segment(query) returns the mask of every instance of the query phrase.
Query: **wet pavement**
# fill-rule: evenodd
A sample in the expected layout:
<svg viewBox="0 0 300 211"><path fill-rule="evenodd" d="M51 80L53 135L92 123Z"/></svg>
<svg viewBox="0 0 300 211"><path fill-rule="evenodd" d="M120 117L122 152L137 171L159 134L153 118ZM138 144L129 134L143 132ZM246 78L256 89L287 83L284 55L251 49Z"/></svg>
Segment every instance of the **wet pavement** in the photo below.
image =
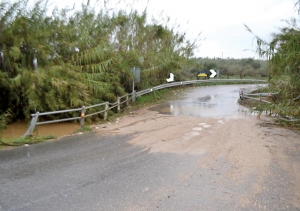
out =
<svg viewBox="0 0 300 211"><path fill-rule="evenodd" d="M191 89L182 93L182 95L180 99L168 102L157 106L150 109L151 110L158 111L163 114L174 115L198 116L201 117L235 117L242 114L243 115L248 110L244 107L239 105L237 102L239 95L239 91L249 92L256 89L259 85L221 85L217 86L210 86L194 88Z"/></svg>
<svg viewBox="0 0 300 211"><path fill-rule="evenodd" d="M251 163L247 167L230 162L228 157L232 152L232 148L219 153L214 156L205 150L195 154L188 153L180 154L168 152L160 152L150 153L151 147L134 145L129 142L133 137L138 137L138 131L127 135L92 132L66 137L61 139L35 145L0 151L0 211L71 210L195 210L300 210L298 206L293 202L298 199L292 190L300 179L290 172L291 166L295 169L300 168L299 144L295 141L287 146L283 145L278 148L273 147L269 149L275 155L279 149L283 149L279 157L288 157L288 164L283 164L278 160L271 161L270 166L258 166ZM161 113L176 116L194 116L199 117L198 123L209 117L237 117L244 114L245 109L236 103L239 90L247 90L254 89L256 85L232 85L228 86L201 87L188 90L181 99L171 101L153 108ZM209 131L224 125L230 129L229 123L224 124L220 119L213 119L213 126L203 123L189 129L203 133L199 139L204 144L205 138L203 134L214 137ZM279 138L269 139L271 146L286 144L288 140L283 141ZM220 143L220 149L225 148L226 141ZM234 176L237 170L243 175ZM269 176L257 174L270 172ZM279 137L288 137L281 132ZM296 140L298 136L294 136L290 140ZM265 134L274 132L269 129ZM246 143L252 139L248 137Z"/></svg>
<svg viewBox="0 0 300 211"><path fill-rule="evenodd" d="M208 168L199 169L197 162L204 156L178 155L170 153L149 153L147 148L133 146L126 143L130 136L102 137L94 133L79 136L66 138L62 141L42 144L29 147L23 147L10 151L0 152L0 170L1 174L0 185L0 210L18 211L35 210L200 210L236 210L240 208L238 196L249 192L249 183L255 182L251 176L241 184L237 184L234 178L224 180L223 174L229 172L231 167L225 159L221 158L213 165Z"/></svg>

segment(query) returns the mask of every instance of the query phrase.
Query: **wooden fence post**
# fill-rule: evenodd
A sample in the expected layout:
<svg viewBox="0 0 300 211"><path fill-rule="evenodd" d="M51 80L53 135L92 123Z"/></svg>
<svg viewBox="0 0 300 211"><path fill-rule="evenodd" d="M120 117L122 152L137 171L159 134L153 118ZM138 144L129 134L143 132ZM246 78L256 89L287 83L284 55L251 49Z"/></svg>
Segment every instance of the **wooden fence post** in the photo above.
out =
<svg viewBox="0 0 300 211"><path fill-rule="evenodd" d="M129 97L130 96L126 95L126 104L128 107L129 103Z"/></svg>

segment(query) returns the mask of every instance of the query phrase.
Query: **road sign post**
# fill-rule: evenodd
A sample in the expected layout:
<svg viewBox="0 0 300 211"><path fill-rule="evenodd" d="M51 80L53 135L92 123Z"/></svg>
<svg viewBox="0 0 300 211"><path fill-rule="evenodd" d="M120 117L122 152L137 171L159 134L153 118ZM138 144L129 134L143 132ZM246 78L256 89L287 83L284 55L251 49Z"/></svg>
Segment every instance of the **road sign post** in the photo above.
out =
<svg viewBox="0 0 300 211"><path fill-rule="evenodd" d="M134 89L135 85L135 81L136 83L140 82L140 68L136 68L134 67L130 69L130 70L134 76L134 79L132 81L132 102L135 102L135 91Z"/></svg>

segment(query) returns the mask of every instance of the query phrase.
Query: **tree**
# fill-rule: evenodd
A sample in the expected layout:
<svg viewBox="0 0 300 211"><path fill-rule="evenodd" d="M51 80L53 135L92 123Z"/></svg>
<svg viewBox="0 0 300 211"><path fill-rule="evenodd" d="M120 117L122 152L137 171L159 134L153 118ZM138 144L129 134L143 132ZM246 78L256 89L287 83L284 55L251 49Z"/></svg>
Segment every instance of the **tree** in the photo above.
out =
<svg viewBox="0 0 300 211"><path fill-rule="evenodd" d="M82 4L81 10L75 11L67 9L54 9L51 16L48 16L48 5L46 0L37 1L33 7L27 7L29 0L17 1L3 0L0 5L0 115L11 109L13 114L12 119L30 117L30 114L36 111L40 112L58 110L89 105L106 101L114 101L126 92L131 91L130 81L133 77L130 72L130 68L139 66L142 70L141 76L144 81L138 85L143 88L163 83L170 71L175 72L180 75L192 56L197 44L186 39L185 34L174 28L170 28L165 20L154 20L148 24L146 10L140 14L134 10L129 11L121 10L114 12L109 11L104 8L97 12L87 4Z"/></svg>
<svg viewBox="0 0 300 211"><path fill-rule="evenodd" d="M280 31L278 33L274 33L271 42L267 42L255 35L257 43L257 51L258 55L264 58L267 58L269 62L270 72L271 77L270 84L270 88L271 90L280 92L281 98L282 99L281 103L275 106L277 112L281 115L287 115L300 117L299 102L296 101L300 98L300 62L299 58L300 44L300 29L298 25L298 21L293 17L290 21L286 21L287 26L280 28ZM247 30L252 33L252 31L246 26ZM299 0L297 4L299 4Z"/></svg>

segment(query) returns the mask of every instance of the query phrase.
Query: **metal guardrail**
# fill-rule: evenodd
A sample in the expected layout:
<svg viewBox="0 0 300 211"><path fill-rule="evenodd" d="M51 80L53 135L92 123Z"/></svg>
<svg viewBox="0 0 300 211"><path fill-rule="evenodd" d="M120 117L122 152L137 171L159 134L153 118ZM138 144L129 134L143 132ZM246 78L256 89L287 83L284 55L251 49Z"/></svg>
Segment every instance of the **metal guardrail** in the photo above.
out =
<svg viewBox="0 0 300 211"><path fill-rule="evenodd" d="M270 104L273 103L265 100L262 100L263 97L268 97L272 98L277 95L279 94L279 92L269 93L256 93L252 94L248 93L243 93L243 91L240 91L239 94L240 94L240 98L241 100L248 99L259 101L261 102L259 103L266 103ZM276 114L276 118L277 118L284 121L289 122L300 122L300 119L295 118L288 116L281 116L278 114ZM250 96L255 96L253 97L248 97ZM259 98L254 98L254 97L258 97Z"/></svg>
<svg viewBox="0 0 300 211"><path fill-rule="evenodd" d="M248 99L250 99L260 101L260 103L264 102L265 103L272 103L268 101L261 99L264 97L272 97L279 94L277 93L279 92L273 93L256 93L252 94L248 93L245 93L242 91L239 92L240 98L241 100ZM254 97L258 97L259 98L254 98Z"/></svg>
<svg viewBox="0 0 300 211"><path fill-rule="evenodd" d="M165 88L173 87L175 86L188 85L202 83L264 83L268 82L264 80L244 79L211 79L209 80L196 80L186 81L176 82L165 84L160 85L137 92L136 93L136 97L141 96L145 94L151 93L152 91L156 91Z"/></svg>
<svg viewBox="0 0 300 211"><path fill-rule="evenodd" d="M196 80L176 82L159 85L151 88L129 94L123 95L125 96L118 97L117 102L113 103L106 102L99 104L88 106L87 107L83 106L80 108L64 110L48 112L41 113L37 112L35 114L31 114L32 119L29 128L23 136L24 137L32 135L36 125L40 125L47 124L62 122L76 120L80 120L81 127L85 126L84 125L85 118L92 116L97 114L104 113L104 120L107 120L108 111L112 109L117 107L117 111L120 112L121 110L121 105L125 103L128 107L130 101L133 102L135 101L135 98L161 89L178 86L195 84L202 83L228 83L226 82L235 83L266 83L266 80L238 79L211 79L209 80ZM39 122L38 119L41 116L73 112L77 112L80 111L80 116L76 117L54 120ZM104 107L104 109L90 114L86 114L88 109L99 107Z"/></svg>
<svg viewBox="0 0 300 211"><path fill-rule="evenodd" d="M108 115L108 111L112 109L117 107L118 112L122 111L121 110L121 104L122 104L126 103L127 107L129 104L129 100L133 99L128 96L132 96L132 94L126 94L126 95L119 97L118 96L117 102L113 103L106 102L99 104L88 106L87 107L83 106L80 108L64 110L48 112L44 112L42 113L36 112L35 114L31 114L32 119L31 120L29 128L27 130L23 136L24 137L32 135L32 134L34 130L37 125L49 124L54 123L63 122L76 120L80 120L80 124L82 128L84 126L85 118L102 113L104 113L104 120L106 120ZM41 116L44 116L56 114L75 112L76 112L80 111L80 116L76 117L60 119L47 121L38 122L38 118ZM96 108L97 107L104 107L104 109L93 113L87 114L87 110L92 108Z"/></svg>

